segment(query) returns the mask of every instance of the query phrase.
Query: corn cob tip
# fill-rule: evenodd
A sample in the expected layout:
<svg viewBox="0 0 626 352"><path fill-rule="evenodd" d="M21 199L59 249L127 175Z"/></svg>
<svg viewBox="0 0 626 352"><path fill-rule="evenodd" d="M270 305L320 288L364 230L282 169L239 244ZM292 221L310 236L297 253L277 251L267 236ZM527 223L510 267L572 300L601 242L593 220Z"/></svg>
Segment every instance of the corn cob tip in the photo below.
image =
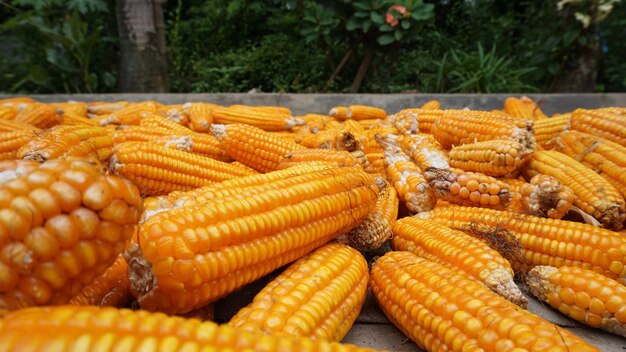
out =
<svg viewBox="0 0 626 352"><path fill-rule="evenodd" d="M185 116L180 110L176 109L169 109L167 112L167 117L169 120L174 122L180 124L185 120Z"/></svg>
<svg viewBox="0 0 626 352"><path fill-rule="evenodd" d="M222 124L211 124L210 129L211 134L212 134L217 138L221 140L226 132L226 125Z"/></svg>
<svg viewBox="0 0 626 352"><path fill-rule="evenodd" d="M489 271L488 275L483 281L489 289L513 303L525 309L527 309L528 301L519 288L514 282L512 275L504 267L500 267Z"/></svg>
<svg viewBox="0 0 626 352"><path fill-rule="evenodd" d="M523 280L532 294L542 301L547 300L546 293L555 291L553 285L548 278L559 270L556 267L540 265L534 267L524 276Z"/></svg>
<svg viewBox="0 0 626 352"><path fill-rule="evenodd" d="M191 137L187 136L181 136L178 138L171 138L165 143L165 147L179 150L189 152L191 152L193 147L193 141Z"/></svg>
<svg viewBox="0 0 626 352"><path fill-rule="evenodd" d="M292 118L287 119L286 126L284 126L288 129L291 129L295 127L304 125L305 123L303 119L295 117L290 117Z"/></svg>
<svg viewBox="0 0 626 352"><path fill-rule="evenodd" d="M187 102L182 105L183 110L187 110L187 109L191 108L192 104L192 102Z"/></svg>
<svg viewBox="0 0 626 352"><path fill-rule="evenodd" d="M128 276L130 283L131 292L141 306L141 302L152 289L156 286L157 280L152 270L152 266L149 261L144 258L140 247L137 243L133 243L130 247L125 250L123 254L128 264Z"/></svg>

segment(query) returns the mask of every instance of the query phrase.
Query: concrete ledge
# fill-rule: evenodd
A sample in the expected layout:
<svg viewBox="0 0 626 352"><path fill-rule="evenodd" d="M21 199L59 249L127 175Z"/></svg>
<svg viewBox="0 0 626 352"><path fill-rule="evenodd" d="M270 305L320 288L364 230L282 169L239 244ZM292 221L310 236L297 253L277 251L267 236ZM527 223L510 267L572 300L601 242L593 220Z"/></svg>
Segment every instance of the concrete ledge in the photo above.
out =
<svg viewBox="0 0 626 352"><path fill-rule="evenodd" d="M521 94L372 94L312 94L268 93L179 93L153 94L145 93L137 94L123 93L119 94L74 94L30 95L33 99L46 102L51 102L72 100L81 101L134 101L153 100L166 104L174 104L195 101L213 102L222 105L238 104L257 105L279 105L291 108L294 114L315 113L327 113L331 107L340 105L357 104L371 105L380 107L391 113L407 108L418 107L429 100L436 99L441 102L443 108L466 108L488 110L502 108L505 99L510 96L520 96ZM528 94L531 98L540 103L543 110L548 114L570 111L576 108L594 108L610 106L626 106L626 93L608 93L604 94ZM0 94L0 99L9 96Z"/></svg>

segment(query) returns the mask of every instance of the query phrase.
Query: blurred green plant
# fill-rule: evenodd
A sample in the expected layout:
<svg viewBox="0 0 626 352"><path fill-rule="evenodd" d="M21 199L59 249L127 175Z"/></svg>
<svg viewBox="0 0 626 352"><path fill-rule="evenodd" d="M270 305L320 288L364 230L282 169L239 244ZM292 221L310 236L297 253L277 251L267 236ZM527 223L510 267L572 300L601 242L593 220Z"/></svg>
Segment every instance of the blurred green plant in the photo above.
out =
<svg viewBox="0 0 626 352"><path fill-rule="evenodd" d="M108 10L108 3L103 0L16 0L9 4L0 5L9 8L15 14L0 25L0 38L6 38L13 43L9 55L5 59L2 75L7 85L0 85L0 90L11 92L57 92L72 93L110 91L114 89L116 81L114 71L116 60L111 60L115 53L111 48L115 42L115 37L104 34L105 23L115 22L110 20L111 16Z"/></svg>

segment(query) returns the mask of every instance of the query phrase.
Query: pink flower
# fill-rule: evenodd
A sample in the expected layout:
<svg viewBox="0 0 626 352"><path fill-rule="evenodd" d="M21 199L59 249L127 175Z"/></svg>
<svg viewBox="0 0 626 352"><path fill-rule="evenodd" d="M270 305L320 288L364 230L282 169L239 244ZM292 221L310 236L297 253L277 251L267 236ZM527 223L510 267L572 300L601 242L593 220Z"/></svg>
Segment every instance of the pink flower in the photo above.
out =
<svg viewBox="0 0 626 352"><path fill-rule="evenodd" d="M394 27L398 25L399 21L397 17L396 18L396 14L405 15L407 11L407 9L403 6L399 4L393 4L389 9L386 14L385 18L387 23L392 27Z"/></svg>

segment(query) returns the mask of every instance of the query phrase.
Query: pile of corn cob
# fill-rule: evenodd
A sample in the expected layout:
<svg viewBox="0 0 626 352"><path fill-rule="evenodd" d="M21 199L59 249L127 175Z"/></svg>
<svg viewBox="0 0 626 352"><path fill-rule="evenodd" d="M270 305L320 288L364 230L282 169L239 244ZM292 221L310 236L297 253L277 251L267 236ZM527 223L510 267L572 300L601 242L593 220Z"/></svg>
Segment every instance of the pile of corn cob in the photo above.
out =
<svg viewBox="0 0 626 352"><path fill-rule="evenodd" d="M320 350L347 351L367 349L339 344L359 315L368 288L389 320L424 350L544 351L597 351L582 339L526 310L527 299L513 278L523 279L531 293L570 318L626 337L626 234L621 231L626 215L626 108L582 109L547 117L536 103L525 97L506 99L502 111L444 110L437 101L391 114L379 108L358 105L333 107L327 115L311 114L294 117L287 107L222 105L199 102L168 106L155 102L72 102L45 104L26 98L0 99L0 350L230 350ZM286 266L249 304L221 326L211 321L213 304L242 287ZM368 265L365 255L378 252L388 242L392 250Z"/></svg>

